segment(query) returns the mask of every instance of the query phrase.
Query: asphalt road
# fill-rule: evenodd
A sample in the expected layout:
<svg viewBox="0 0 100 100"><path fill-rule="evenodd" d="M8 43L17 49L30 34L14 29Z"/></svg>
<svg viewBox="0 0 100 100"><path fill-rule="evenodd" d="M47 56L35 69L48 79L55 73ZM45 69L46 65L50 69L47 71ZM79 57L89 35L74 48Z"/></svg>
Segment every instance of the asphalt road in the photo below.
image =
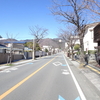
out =
<svg viewBox="0 0 100 100"><path fill-rule="evenodd" d="M63 54L57 54L55 55L50 56L35 60L35 61L16 66L2 71L0 73L0 100L89 100L89 99L85 99L91 97L92 93L88 92L90 93L88 97L86 94L88 89L84 87L83 90L81 87L82 85L84 86L84 77L82 74L81 76L78 70L74 70L73 66L68 59L67 60ZM100 100L100 98L94 99L95 97L97 95L93 95L94 98L92 99L95 100ZM91 83L85 81L85 84L89 84L90 87L91 85ZM78 79L76 78L78 75ZM82 81L79 83L77 82ZM81 82L81 86L80 85ZM95 89L94 87L93 89ZM79 76L80 75L80 78ZM93 100L91 99L90 100Z"/></svg>

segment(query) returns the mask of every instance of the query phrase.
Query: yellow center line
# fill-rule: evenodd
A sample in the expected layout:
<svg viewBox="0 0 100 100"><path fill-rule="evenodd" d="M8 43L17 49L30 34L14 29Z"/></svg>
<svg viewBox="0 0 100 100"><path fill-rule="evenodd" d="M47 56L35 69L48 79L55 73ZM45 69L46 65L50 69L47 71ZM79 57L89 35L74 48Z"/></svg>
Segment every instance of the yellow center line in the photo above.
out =
<svg viewBox="0 0 100 100"><path fill-rule="evenodd" d="M11 88L1 95L0 96L0 100L1 100L13 91L22 84L34 75L47 65L52 61L56 58L54 58L52 59L41 67L34 72L24 79Z"/></svg>

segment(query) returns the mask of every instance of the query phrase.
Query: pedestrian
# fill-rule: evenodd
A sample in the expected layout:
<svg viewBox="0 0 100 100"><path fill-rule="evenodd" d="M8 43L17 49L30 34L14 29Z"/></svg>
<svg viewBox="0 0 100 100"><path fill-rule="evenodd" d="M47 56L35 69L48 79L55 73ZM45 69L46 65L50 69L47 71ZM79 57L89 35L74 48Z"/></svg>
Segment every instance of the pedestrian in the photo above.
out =
<svg viewBox="0 0 100 100"><path fill-rule="evenodd" d="M88 53L86 53L84 59L86 63L84 66L84 68L87 64L88 65L89 56Z"/></svg>
<svg viewBox="0 0 100 100"><path fill-rule="evenodd" d="M75 60L77 60L77 55L75 53L74 58L75 56Z"/></svg>
<svg viewBox="0 0 100 100"><path fill-rule="evenodd" d="M95 52L95 58L97 63L98 63L97 54L97 52Z"/></svg>

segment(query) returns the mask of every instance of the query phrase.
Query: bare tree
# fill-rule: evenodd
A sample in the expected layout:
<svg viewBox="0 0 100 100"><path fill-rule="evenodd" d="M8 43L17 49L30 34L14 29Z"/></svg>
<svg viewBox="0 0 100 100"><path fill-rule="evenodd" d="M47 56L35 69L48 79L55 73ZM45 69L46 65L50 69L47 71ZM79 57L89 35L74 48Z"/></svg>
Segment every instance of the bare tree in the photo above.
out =
<svg viewBox="0 0 100 100"><path fill-rule="evenodd" d="M47 31L49 30L38 26L33 26L35 27L29 27L31 34L32 35L34 39L33 40L33 59L35 59L35 44L39 43L37 44L39 44L40 40L44 38L46 35L47 37L48 32Z"/></svg>
<svg viewBox="0 0 100 100"><path fill-rule="evenodd" d="M91 13L94 18L95 19L93 20L98 19L95 21L100 20L100 0L86 0L87 2L87 8L90 12L91 10Z"/></svg>
<svg viewBox="0 0 100 100"><path fill-rule="evenodd" d="M41 27L40 28L37 24L37 26L31 27L29 28L32 36L33 36L37 43L39 43L39 41L45 37L45 35L46 37L48 33L46 32L49 30Z"/></svg>
<svg viewBox="0 0 100 100"><path fill-rule="evenodd" d="M83 14L85 13L83 13L86 8L87 5L85 0L53 0L54 4L51 9L52 14L58 16L60 16L60 21L63 22L69 23L74 25L75 27L76 25L78 35L80 40L80 46L81 50L80 61L83 62L84 50L83 40L85 28L86 23L84 15Z"/></svg>
<svg viewBox="0 0 100 100"><path fill-rule="evenodd" d="M71 49L71 56L73 61L74 59L73 60L74 56L74 46L77 39L78 39L77 36L75 28L73 26L73 29L65 30L61 29L59 34L57 35L64 40L66 42L68 46L67 51L70 58L70 47Z"/></svg>
<svg viewBox="0 0 100 100"><path fill-rule="evenodd" d="M17 35L15 36L13 36L13 34L6 33L7 37L10 42L10 46L11 44L10 49L10 55L8 56L7 63L10 62L10 66L12 63L12 55L13 47L13 43L12 43L15 39Z"/></svg>

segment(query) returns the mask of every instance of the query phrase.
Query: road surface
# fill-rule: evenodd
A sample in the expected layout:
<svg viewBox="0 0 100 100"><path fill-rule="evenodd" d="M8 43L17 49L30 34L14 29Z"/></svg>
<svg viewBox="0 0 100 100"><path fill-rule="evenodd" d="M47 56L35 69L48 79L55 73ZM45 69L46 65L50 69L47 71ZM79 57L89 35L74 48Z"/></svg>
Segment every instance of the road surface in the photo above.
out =
<svg viewBox="0 0 100 100"><path fill-rule="evenodd" d="M92 95L88 90L87 88L89 87L83 87L83 90L82 87L80 87L83 86L84 86L84 82L81 81L84 81L84 76L83 76L79 74L81 73L77 70L74 70L73 66L70 62L65 56L64 54L57 54L55 55L49 56L30 62L26 63L22 65L18 65L2 71L0 71L0 100L96 100L100 100L99 96L95 97L96 95ZM92 86L90 82L89 84L88 80L87 83L85 82L86 85ZM80 82L78 82L76 77L78 77L78 80L80 80ZM92 99L90 99L91 97L91 95L93 96ZM81 86L79 85L81 83ZM81 77L83 78L82 80ZM88 93L89 93L91 94L87 94ZM98 98L96 99L93 98ZM80 75L80 77L78 76Z"/></svg>

